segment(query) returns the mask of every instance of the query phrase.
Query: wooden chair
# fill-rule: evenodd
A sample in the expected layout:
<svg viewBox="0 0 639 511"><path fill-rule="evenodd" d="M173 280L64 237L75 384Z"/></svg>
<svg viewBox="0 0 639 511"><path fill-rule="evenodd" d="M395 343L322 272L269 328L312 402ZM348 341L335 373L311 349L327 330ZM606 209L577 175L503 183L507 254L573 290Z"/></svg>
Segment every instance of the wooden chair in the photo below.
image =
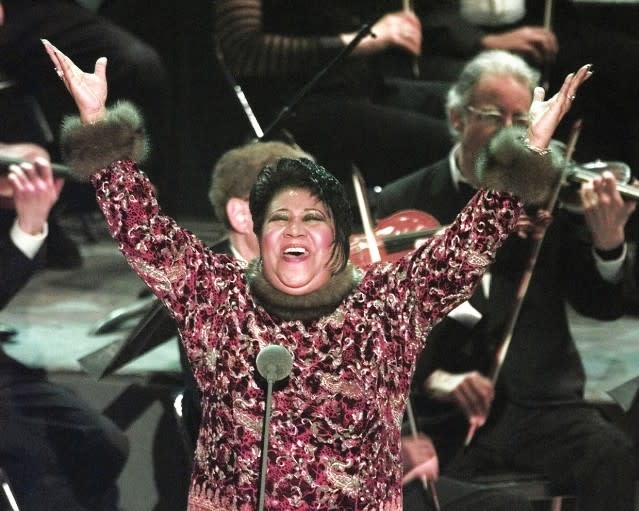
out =
<svg viewBox="0 0 639 511"><path fill-rule="evenodd" d="M542 502L548 504L548 511L562 511L562 505L566 499L574 498L571 494L564 489L558 488L545 478L539 474L529 472L507 471L483 474L474 478L470 481L488 488L521 493L527 497L530 502Z"/></svg>

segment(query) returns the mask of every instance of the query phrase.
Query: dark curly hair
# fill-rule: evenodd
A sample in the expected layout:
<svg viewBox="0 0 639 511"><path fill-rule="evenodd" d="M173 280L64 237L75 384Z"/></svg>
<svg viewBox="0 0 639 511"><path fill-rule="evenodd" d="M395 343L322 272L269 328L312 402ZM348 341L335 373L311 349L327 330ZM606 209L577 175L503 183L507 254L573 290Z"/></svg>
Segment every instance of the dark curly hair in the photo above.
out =
<svg viewBox="0 0 639 511"><path fill-rule="evenodd" d="M267 166L259 173L249 198L249 205L253 220L255 233L260 239L262 232L267 208L274 197L281 191L287 189L304 189L319 200L326 206L334 221L335 237L331 254L330 264L337 269L332 273L337 273L346 267L349 256L350 236L352 232L352 214L349 202L342 184L322 166L306 158L293 159L283 158L278 161L274 167Z"/></svg>

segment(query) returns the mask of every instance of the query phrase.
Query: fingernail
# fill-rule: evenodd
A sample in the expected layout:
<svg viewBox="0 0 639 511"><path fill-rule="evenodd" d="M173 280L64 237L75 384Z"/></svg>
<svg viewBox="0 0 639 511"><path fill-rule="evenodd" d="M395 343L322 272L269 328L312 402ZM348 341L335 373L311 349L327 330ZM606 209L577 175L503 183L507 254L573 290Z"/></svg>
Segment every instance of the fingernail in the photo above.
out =
<svg viewBox="0 0 639 511"><path fill-rule="evenodd" d="M593 64L588 64L587 67L588 71L593 72Z"/></svg>
<svg viewBox="0 0 639 511"><path fill-rule="evenodd" d="M51 43L46 39L40 38L41 42L45 45L51 45Z"/></svg>

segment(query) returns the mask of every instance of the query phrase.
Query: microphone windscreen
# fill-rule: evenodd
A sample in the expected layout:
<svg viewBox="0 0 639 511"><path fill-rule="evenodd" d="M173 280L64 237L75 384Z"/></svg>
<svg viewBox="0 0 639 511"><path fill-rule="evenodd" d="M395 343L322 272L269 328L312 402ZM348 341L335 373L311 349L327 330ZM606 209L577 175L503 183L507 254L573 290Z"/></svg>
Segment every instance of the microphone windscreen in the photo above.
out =
<svg viewBox="0 0 639 511"><path fill-rule="evenodd" d="M287 377L291 372L293 360L290 352L284 347L277 345L268 345L261 349L256 358L256 366L260 375L268 381L278 381Z"/></svg>

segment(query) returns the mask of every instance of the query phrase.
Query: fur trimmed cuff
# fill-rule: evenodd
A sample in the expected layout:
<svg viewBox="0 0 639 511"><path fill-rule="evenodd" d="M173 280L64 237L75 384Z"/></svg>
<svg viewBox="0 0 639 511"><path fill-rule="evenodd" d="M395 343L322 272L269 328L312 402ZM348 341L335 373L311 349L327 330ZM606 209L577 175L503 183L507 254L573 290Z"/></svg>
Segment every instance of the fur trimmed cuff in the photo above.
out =
<svg viewBox="0 0 639 511"><path fill-rule="evenodd" d="M148 151L148 144L144 131L144 125L142 116L135 105L126 101L120 101L109 109L104 119L91 125L82 125L79 116L69 116L63 120L61 132L61 149L63 157L78 178L86 181L96 171L106 167L112 162L123 159L130 159L137 162L141 162L146 158Z"/></svg>
<svg viewBox="0 0 639 511"><path fill-rule="evenodd" d="M527 146L525 142L525 130L518 128L505 128L498 131L488 142L478 159L475 171L480 185L485 188L512 193L518 197L528 206L545 207L551 198L561 176L561 165L559 157L554 158L551 151L541 153Z"/></svg>

